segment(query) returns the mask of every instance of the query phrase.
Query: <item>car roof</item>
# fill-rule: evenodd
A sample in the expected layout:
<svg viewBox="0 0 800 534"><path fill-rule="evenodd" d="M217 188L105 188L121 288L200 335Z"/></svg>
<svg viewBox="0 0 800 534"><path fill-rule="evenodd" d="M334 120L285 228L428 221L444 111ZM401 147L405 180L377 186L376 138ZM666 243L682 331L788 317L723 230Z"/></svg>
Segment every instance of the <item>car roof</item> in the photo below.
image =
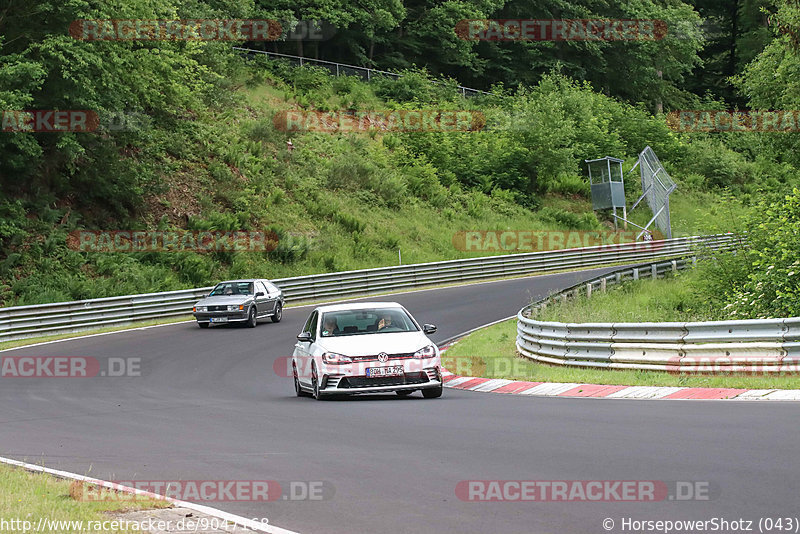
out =
<svg viewBox="0 0 800 534"><path fill-rule="evenodd" d="M261 280L262 281L266 279L258 279L252 278L254 279L246 279L230 280L226 280L218 282L216 285L224 283L233 283L252 282Z"/></svg>
<svg viewBox="0 0 800 534"><path fill-rule="evenodd" d="M402 308L401 304L394 302L362 302L358 303L351 303L322 306L316 308L316 310L323 313L327 312L355 310L379 308Z"/></svg>

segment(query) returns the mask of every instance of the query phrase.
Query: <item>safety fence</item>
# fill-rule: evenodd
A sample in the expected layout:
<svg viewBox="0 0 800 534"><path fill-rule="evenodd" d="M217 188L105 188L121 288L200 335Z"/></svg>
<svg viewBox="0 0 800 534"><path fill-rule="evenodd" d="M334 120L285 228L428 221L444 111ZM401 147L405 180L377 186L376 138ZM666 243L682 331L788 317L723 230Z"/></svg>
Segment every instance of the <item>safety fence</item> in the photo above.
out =
<svg viewBox="0 0 800 534"><path fill-rule="evenodd" d="M523 308L518 315L516 347L521 355L537 361L566 366L620 369L633 369L688 373L760 373L795 372L800 370L800 318L788 318L698 322L588 323L568 323L537 321L536 312L556 302L605 290L608 285L639 279L655 279L691 266L696 260L692 258L658 262L649 265L621 269L585 282Z"/></svg>
<svg viewBox="0 0 800 534"><path fill-rule="evenodd" d="M465 259L303 276L272 280L283 292L287 302L332 300L341 297L391 292L427 286L457 284L478 280L522 276L539 273L581 269L619 264L644 262L659 258L680 258L694 254L699 248L717 249L732 246L737 236L725 235L680 238L662 241L644 242ZM208 293L211 287L75 301L70 302L0 308L0 342L28 337L60 334L187 315L191 313L193 304Z"/></svg>

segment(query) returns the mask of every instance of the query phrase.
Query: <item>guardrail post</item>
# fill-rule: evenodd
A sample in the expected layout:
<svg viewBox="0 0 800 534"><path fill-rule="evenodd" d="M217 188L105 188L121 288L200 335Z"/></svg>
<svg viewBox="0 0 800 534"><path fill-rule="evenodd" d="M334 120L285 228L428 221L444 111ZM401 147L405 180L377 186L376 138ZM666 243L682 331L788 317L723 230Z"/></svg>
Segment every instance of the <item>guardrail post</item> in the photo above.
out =
<svg viewBox="0 0 800 534"><path fill-rule="evenodd" d="M622 273L618 272L616 273L615 274L615 279L617 284L619 284L621 281Z"/></svg>
<svg viewBox="0 0 800 534"><path fill-rule="evenodd" d="M638 280L639 278L639 270L638 268L634 268L632 272L633 272L633 280Z"/></svg>
<svg viewBox="0 0 800 534"><path fill-rule="evenodd" d="M658 278L658 273L657 266L658 265L655 264L651 265L651 276L654 280Z"/></svg>
<svg viewBox="0 0 800 534"><path fill-rule="evenodd" d="M677 262L676 260L672 260L671 262L672 268L673 273L676 273L678 269L677 266Z"/></svg>
<svg viewBox="0 0 800 534"><path fill-rule="evenodd" d="M693 268L696 267L697 263L697 256L693 256L692 259L692 266Z"/></svg>
<svg viewBox="0 0 800 534"><path fill-rule="evenodd" d="M587 298L591 298L592 294L592 284L590 283L589 282L586 286L586 294Z"/></svg>
<svg viewBox="0 0 800 534"><path fill-rule="evenodd" d="M601 280L601 282L600 286L601 292L606 292L607 286L607 280L604 276Z"/></svg>

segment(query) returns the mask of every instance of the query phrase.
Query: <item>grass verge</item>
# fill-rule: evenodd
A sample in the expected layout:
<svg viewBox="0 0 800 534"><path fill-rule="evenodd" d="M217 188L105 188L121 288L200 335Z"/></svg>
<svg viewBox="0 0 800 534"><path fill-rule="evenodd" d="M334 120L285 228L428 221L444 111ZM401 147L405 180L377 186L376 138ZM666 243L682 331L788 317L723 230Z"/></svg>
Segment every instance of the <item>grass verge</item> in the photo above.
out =
<svg viewBox="0 0 800 534"><path fill-rule="evenodd" d="M39 523L40 518L51 521L49 529L43 522L41 532L55 532L64 533L96 531L111 534L137 534L141 531L87 528L88 522L107 521L114 520L110 514L128 511L170 507L169 503L142 498L133 499L81 502L70 497L70 487L72 481L60 479L48 474L30 472L21 468L0 464L0 517L10 524L12 531L33 531ZM54 521L83 522L82 529L74 523L70 526L62 523L58 529L51 523ZM30 521L31 529L25 529L22 521ZM11 522L18 519L17 527Z"/></svg>

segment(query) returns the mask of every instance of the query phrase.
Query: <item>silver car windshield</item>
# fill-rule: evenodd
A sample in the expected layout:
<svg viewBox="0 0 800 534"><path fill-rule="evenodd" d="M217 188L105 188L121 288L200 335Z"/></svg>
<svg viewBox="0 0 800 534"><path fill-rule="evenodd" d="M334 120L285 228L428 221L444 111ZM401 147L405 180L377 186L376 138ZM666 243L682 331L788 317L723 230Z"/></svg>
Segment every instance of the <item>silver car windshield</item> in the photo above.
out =
<svg viewBox="0 0 800 534"><path fill-rule="evenodd" d="M419 331L418 327L406 312L400 308L379 308L377 309L364 309L327 312L323 314L322 319L321 337L334 337L383 333L410 332Z"/></svg>
<svg viewBox="0 0 800 534"><path fill-rule="evenodd" d="M254 292L254 286L253 282L225 282L217 285L208 296L235 295L252 295Z"/></svg>

